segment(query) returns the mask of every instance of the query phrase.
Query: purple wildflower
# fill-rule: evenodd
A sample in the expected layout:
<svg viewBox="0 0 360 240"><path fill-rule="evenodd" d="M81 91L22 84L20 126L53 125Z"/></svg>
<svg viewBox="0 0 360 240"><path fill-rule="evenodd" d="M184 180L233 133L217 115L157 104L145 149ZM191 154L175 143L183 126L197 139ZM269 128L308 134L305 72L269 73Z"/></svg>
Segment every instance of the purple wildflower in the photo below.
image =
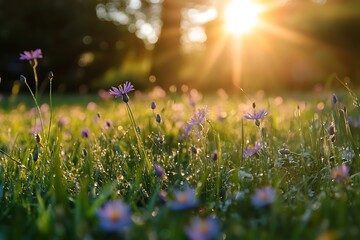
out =
<svg viewBox="0 0 360 240"><path fill-rule="evenodd" d="M190 133L192 129L192 125L188 124L184 124L183 128L183 132L181 136L180 135L180 139L187 138L190 136Z"/></svg>
<svg viewBox="0 0 360 240"><path fill-rule="evenodd" d="M81 134L83 138L88 138L89 136L89 129L88 128L84 128L81 130Z"/></svg>
<svg viewBox="0 0 360 240"><path fill-rule="evenodd" d="M263 144L259 142L257 142L256 141L255 146L251 145L244 151L244 157L246 158L251 156L259 152L263 146Z"/></svg>
<svg viewBox="0 0 360 240"><path fill-rule="evenodd" d="M28 61L41 58L43 57L42 54L42 50L40 49L35 49L37 50L32 51L34 50L29 51L25 51L22 53L20 53L20 57L19 60L28 60Z"/></svg>
<svg viewBox="0 0 360 240"><path fill-rule="evenodd" d="M119 87L112 87L108 92L116 98L122 96L124 102L128 102L129 98L127 95L130 92L134 90L135 90L133 85L129 82L125 82L123 85L119 85Z"/></svg>
<svg viewBox="0 0 360 240"><path fill-rule="evenodd" d="M204 108L196 110L198 111L196 112L188 123L188 125L192 126L199 125L204 122L207 112L207 106L204 106Z"/></svg>
<svg viewBox="0 0 360 240"><path fill-rule="evenodd" d="M162 176L163 178L164 173L164 169L159 165L158 164L154 164L154 170L156 175L161 178Z"/></svg>
<svg viewBox="0 0 360 240"><path fill-rule="evenodd" d="M274 202L276 196L275 194L275 190L271 187L267 186L261 189L256 189L254 194L251 197L251 201L254 207L262 207L271 203Z"/></svg>
<svg viewBox="0 0 360 240"><path fill-rule="evenodd" d="M168 205L170 209L175 210L181 210L190 208L194 207L198 205L198 201L195 195L195 190L190 188L188 188L183 191L176 191L174 192L175 196L175 200L171 201L170 201Z"/></svg>
<svg viewBox="0 0 360 240"><path fill-rule="evenodd" d="M216 218L210 217L209 217L205 219L200 219L199 217L195 217L192 221L190 225L186 227L185 232L189 239L192 240L205 240L212 239L218 235L219 233L219 224Z"/></svg>
<svg viewBox="0 0 360 240"><path fill-rule="evenodd" d="M349 173L349 167L344 164L340 165L342 166L335 167L332 171L331 176L331 178L337 181L340 181L348 177Z"/></svg>
<svg viewBox="0 0 360 240"><path fill-rule="evenodd" d="M97 213L99 220L100 227L104 230L109 232L113 232L120 231L131 225L132 222L131 217L131 212L129 207L121 200L114 200L116 201L111 201L106 203L103 207L98 210Z"/></svg>
<svg viewBox="0 0 360 240"><path fill-rule="evenodd" d="M258 120L262 118L267 115L267 112L264 110L260 110L257 114L254 110L254 113L250 113L250 111L248 114L244 115L245 120L246 119L253 120Z"/></svg>

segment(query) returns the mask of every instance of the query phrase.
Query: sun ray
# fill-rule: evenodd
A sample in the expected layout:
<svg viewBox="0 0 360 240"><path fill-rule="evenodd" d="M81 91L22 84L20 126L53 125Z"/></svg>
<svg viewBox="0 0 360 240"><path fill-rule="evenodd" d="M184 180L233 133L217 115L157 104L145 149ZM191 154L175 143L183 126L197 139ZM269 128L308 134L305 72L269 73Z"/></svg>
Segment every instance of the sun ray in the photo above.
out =
<svg viewBox="0 0 360 240"><path fill-rule="evenodd" d="M206 78L210 71L212 67L218 59L224 49L227 39L226 36L222 35L220 39L219 39L217 43L211 50L207 59L207 61L205 61L201 71L198 76L198 81L200 82L204 80Z"/></svg>
<svg viewBox="0 0 360 240"><path fill-rule="evenodd" d="M297 32L281 26L265 22L261 22L261 27L263 30L283 39L289 41L293 43L300 44L310 45L318 43L314 38L307 37L306 35Z"/></svg>

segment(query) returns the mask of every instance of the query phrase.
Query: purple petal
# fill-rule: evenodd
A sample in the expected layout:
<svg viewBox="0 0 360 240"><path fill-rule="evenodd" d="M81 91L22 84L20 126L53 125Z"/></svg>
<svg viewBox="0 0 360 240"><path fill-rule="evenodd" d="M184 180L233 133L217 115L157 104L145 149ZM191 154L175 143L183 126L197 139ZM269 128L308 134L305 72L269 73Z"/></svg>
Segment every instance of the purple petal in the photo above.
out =
<svg viewBox="0 0 360 240"><path fill-rule="evenodd" d="M248 115L244 115L245 120L246 119L253 120L254 119L254 115L250 113L246 114Z"/></svg>
<svg viewBox="0 0 360 240"><path fill-rule="evenodd" d="M121 90L115 87L111 87L111 90L110 88L109 93L115 97L116 98L124 94L120 91Z"/></svg>
<svg viewBox="0 0 360 240"><path fill-rule="evenodd" d="M33 54L33 58L42 58L43 57L42 54L42 50L41 49L37 49L33 52L32 56Z"/></svg>

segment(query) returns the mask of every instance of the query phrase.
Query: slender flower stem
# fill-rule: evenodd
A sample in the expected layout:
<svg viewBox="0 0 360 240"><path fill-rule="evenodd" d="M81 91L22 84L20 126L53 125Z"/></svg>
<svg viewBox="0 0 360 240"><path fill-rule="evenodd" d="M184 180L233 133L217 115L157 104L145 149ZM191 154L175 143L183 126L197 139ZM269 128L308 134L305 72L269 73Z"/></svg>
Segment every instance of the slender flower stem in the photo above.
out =
<svg viewBox="0 0 360 240"><path fill-rule="evenodd" d="M136 136L138 148L139 148L140 154L141 152L146 163L149 172L151 169L151 164L149 159L143 146L141 137L137 130L137 126L134 118L130 107L128 103L126 103L127 110L131 121L132 123L134 132Z"/></svg>
<svg viewBox="0 0 360 240"><path fill-rule="evenodd" d="M36 107L38 111L39 116L41 124L41 128L43 131L43 125L44 127L43 120L41 110L40 108L36 97L28 84L26 80L24 80L24 82L30 92L33 99L35 103Z"/></svg>
<svg viewBox="0 0 360 240"><path fill-rule="evenodd" d="M37 59L34 59L34 63L32 67L35 81L35 97L37 100L38 96L38 78L36 68L38 64Z"/></svg>
<svg viewBox="0 0 360 240"><path fill-rule="evenodd" d="M53 112L52 96L52 84L53 76L52 72L50 72L48 78L49 76L49 82L50 86L49 89L49 96L50 100L49 98L50 112L50 116L48 130L47 140L46 145L48 144L50 139L50 134L53 114L52 110Z"/></svg>

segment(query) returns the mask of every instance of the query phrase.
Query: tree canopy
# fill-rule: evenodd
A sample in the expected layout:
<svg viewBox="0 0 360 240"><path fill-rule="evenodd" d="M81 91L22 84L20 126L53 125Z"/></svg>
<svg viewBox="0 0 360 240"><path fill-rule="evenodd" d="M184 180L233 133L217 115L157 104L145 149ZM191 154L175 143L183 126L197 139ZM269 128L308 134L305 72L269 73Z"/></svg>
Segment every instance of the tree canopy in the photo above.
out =
<svg viewBox="0 0 360 240"><path fill-rule="evenodd" d="M67 89L76 90L81 86L96 88L105 87L122 80L132 80L145 87L154 82L165 87L184 84L203 89L215 89L219 87L231 89L236 85L249 88L307 88L325 80L334 73L342 77L348 77L355 81L360 78L360 48L357 44L360 40L360 3L355 0L344 1L334 0L295 1L260 0L255 2L268 6L276 6L261 14L262 25L249 34L239 37L224 32L225 8L230 1L208 0L82 0L24 1L16 0L10 1L0 0L0 20L2 24L0 31L0 68L3 89L9 89L20 74L32 74L28 65L18 59L18 54L26 50L41 48L45 54L39 66L40 78L45 78L47 71L54 71L56 78L55 85L60 92Z"/></svg>

